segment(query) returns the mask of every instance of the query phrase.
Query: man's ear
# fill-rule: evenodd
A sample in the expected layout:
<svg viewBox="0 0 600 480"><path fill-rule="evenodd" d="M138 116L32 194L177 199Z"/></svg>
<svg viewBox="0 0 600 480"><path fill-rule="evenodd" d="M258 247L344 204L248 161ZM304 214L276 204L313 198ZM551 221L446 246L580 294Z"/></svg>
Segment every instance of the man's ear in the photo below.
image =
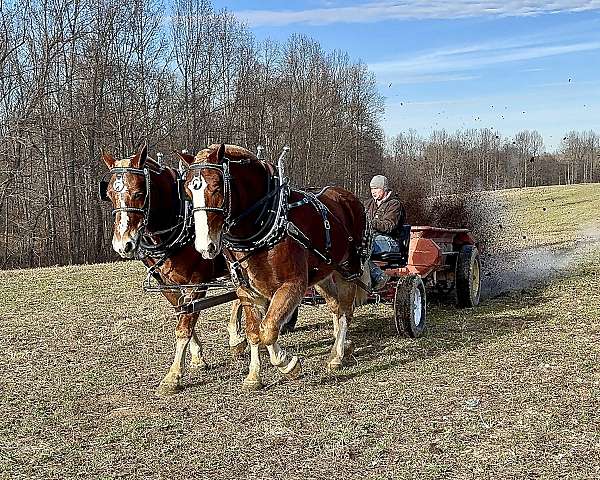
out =
<svg viewBox="0 0 600 480"><path fill-rule="evenodd" d="M190 165L194 162L195 158L194 156L190 154L177 151L173 152L182 160L187 164Z"/></svg>
<svg viewBox="0 0 600 480"><path fill-rule="evenodd" d="M135 155L132 159L130 164L132 168L143 169L147 158L147 144L144 144L144 145L138 154Z"/></svg>
<svg viewBox="0 0 600 480"><path fill-rule="evenodd" d="M114 168L116 161L109 153L104 152L102 149L101 153L101 157L104 162L110 170L110 169Z"/></svg>

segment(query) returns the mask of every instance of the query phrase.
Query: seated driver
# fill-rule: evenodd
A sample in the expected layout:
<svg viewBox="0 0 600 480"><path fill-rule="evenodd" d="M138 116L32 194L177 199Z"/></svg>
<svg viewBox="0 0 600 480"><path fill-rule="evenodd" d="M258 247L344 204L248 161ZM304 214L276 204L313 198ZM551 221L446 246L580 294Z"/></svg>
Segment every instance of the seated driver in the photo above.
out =
<svg viewBox="0 0 600 480"><path fill-rule="evenodd" d="M380 175L375 175L370 182L371 197L365 204L366 213L374 232L373 247L372 254L389 253L395 253L400 251L400 243L395 239L399 238L405 219L404 207L398 198L389 187L387 177ZM373 290L378 290L384 287L389 278L387 274L370 260L370 269Z"/></svg>

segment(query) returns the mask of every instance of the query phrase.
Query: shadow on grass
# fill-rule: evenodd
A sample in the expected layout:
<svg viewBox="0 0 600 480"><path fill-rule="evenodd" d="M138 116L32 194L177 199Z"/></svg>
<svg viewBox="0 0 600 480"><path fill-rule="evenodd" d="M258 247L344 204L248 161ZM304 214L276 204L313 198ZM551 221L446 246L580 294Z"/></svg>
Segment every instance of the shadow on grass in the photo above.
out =
<svg viewBox="0 0 600 480"><path fill-rule="evenodd" d="M390 315L377 315L373 313L361 314L359 310L350 332L350 337L356 344L356 349L352 357L347 360L347 365L341 372L316 379L314 384L334 384L347 381L357 377L387 370L414 362L437 357L452 351L467 347L473 347L525 329L535 324L545 323L551 319L551 315L542 315L530 309L547 303L550 299L543 297L541 291L527 291L519 295L511 294L484 303L478 308L461 310L446 304L433 302L429 303L428 320L428 329L423 338L413 339L398 335L394 326L393 312L390 306Z"/></svg>

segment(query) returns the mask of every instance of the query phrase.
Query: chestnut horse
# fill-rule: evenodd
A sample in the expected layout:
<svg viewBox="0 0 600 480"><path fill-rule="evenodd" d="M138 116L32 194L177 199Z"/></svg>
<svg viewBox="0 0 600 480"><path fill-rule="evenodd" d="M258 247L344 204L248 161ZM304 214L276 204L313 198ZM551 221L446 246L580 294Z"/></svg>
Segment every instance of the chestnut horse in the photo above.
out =
<svg viewBox="0 0 600 480"><path fill-rule="evenodd" d="M182 289L169 287L205 283L228 274L224 257L220 256L210 260L203 259L193 246L193 231L186 210L189 206L184 197L183 180L175 169L162 166L147 156L147 148L143 147L141 151L130 158L116 161L110 154L103 154L103 159L109 169L106 175L109 179L100 183L100 195L102 199L112 201L114 220L112 247L122 257L128 259L139 258L159 283L168 286L161 292L178 311L183 302L205 297L206 289L187 288ZM173 394L180 390L185 366L185 354L189 344L191 355L190 369L205 369L207 365L203 357L201 344L194 330L195 325L199 314L177 311L178 321L175 332L176 342L176 351L173 363L157 390L161 394ZM233 307L228 329L231 353L243 353L247 342L240 332L239 301ZM190 155L188 161L194 158Z"/></svg>
<svg viewBox="0 0 600 480"><path fill-rule="evenodd" d="M238 284L237 294L243 304L253 304L256 309L251 317L246 313L246 333L251 349L250 371L243 384L246 389L261 389L259 343L267 347L271 363L285 375L295 377L300 373L301 367L297 357L286 353L278 344L280 329L301 302L308 286L313 285L325 299L333 314L334 343L327 362L327 370L338 370L352 347L351 342L346 340L347 330L352 319L355 302L360 303L366 299L366 291L357 289L356 280L369 283L369 271L363 267L369 256L371 235L363 205L353 194L339 187L327 187L317 194L291 189L273 165L259 159L245 148L228 145L214 145L198 153L186 176L186 188L194 204L195 246L204 258L213 259L224 249L234 279Z"/></svg>

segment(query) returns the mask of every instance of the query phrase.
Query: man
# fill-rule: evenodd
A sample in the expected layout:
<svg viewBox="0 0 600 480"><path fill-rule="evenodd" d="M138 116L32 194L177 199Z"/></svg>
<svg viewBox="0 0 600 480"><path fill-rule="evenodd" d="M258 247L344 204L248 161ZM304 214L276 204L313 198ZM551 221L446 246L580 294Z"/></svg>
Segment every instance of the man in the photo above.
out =
<svg viewBox="0 0 600 480"><path fill-rule="evenodd" d="M371 197L365 204L366 213L374 231L373 247L372 254L395 252L400 251L400 246L397 240L405 220L405 212L403 206L398 198L389 187L387 178L382 175L375 175L370 182ZM370 265L372 284L374 291L383 288L390 277L371 260Z"/></svg>

